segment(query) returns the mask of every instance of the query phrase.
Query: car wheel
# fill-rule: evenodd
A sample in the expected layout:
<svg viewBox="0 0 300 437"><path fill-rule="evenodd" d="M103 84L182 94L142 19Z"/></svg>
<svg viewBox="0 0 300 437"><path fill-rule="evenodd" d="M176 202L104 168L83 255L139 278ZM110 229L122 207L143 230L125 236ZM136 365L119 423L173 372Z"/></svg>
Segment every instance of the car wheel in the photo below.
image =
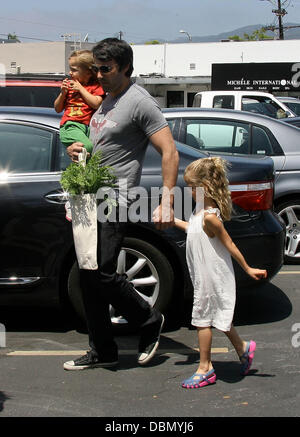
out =
<svg viewBox="0 0 300 437"><path fill-rule="evenodd" d="M150 243L134 238L125 238L118 260L117 273L126 275L128 279L143 298L148 301L151 306L156 308L161 311L166 311L171 301L174 282L174 272L166 256L158 249ZM74 263L70 271L68 282L68 294L72 305L80 319L85 320L85 315L79 282L79 272L77 263ZM115 329L127 331L127 321L111 307L111 319Z"/></svg>
<svg viewBox="0 0 300 437"><path fill-rule="evenodd" d="M300 264L300 199L296 199L281 204L277 206L276 211L278 214L284 221L286 225L286 234L285 257L285 262L289 264Z"/></svg>

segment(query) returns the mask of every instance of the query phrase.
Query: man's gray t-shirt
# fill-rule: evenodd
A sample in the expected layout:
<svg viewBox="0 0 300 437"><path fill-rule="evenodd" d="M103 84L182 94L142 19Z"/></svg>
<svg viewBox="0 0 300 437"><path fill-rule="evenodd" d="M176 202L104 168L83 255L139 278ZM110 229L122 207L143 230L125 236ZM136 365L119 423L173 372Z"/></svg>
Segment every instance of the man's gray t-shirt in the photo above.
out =
<svg viewBox="0 0 300 437"><path fill-rule="evenodd" d="M90 124L90 138L94 145L93 154L101 149L102 155L102 161L103 165L108 165L112 167L118 179L125 179L127 183L127 188L130 189L139 185L143 162L147 146L149 142L149 137L167 125L167 123L155 99L143 88L131 82L130 86L114 99L108 94L99 108L92 117Z"/></svg>

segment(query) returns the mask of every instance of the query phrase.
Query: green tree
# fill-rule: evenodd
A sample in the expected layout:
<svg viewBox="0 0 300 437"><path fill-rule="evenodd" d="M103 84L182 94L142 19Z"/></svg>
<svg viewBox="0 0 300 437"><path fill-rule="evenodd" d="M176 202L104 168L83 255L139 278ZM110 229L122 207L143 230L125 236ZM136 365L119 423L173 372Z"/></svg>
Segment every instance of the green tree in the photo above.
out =
<svg viewBox="0 0 300 437"><path fill-rule="evenodd" d="M153 41L148 41L144 43L147 45L153 45L162 44L157 40L151 40Z"/></svg>
<svg viewBox="0 0 300 437"><path fill-rule="evenodd" d="M232 37L231 35L228 39L235 41L245 41L238 35L233 35Z"/></svg>
<svg viewBox="0 0 300 437"><path fill-rule="evenodd" d="M9 33L7 37L8 40L15 40L19 42L20 42L19 39L18 39L16 34L13 34Z"/></svg>
<svg viewBox="0 0 300 437"><path fill-rule="evenodd" d="M257 40L272 39L272 37L267 36L264 28L260 28L262 29L258 29L254 31L253 31L251 35L246 34L245 32L244 37L247 40Z"/></svg>
<svg viewBox="0 0 300 437"><path fill-rule="evenodd" d="M229 39L235 41L255 41L260 40L273 39L273 38L265 34L266 31L264 27L261 28L254 31L250 35L246 33L244 33L244 37L242 39L240 36L236 35L230 36Z"/></svg>

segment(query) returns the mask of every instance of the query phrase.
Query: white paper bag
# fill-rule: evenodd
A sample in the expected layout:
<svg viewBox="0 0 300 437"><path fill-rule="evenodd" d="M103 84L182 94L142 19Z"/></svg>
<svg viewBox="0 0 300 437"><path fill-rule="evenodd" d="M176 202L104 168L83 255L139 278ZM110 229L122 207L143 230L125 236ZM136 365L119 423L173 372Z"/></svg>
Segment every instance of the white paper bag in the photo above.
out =
<svg viewBox="0 0 300 437"><path fill-rule="evenodd" d="M95 270L98 268L97 259L97 209L96 194L83 194L81 195L71 195L69 200L71 208L73 234L75 249L79 266L80 269Z"/></svg>

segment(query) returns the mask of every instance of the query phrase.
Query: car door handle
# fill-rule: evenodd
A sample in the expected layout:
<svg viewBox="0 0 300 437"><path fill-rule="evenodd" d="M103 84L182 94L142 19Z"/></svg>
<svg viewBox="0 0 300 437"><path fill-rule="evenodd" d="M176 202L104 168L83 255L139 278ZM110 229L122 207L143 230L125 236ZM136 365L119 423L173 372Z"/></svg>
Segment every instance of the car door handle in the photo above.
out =
<svg viewBox="0 0 300 437"><path fill-rule="evenodd" d="M61 191L54 191L45 195L46 200L52 203L55 203L64 204L68 201L69 197L68 193Z"/></svg>

